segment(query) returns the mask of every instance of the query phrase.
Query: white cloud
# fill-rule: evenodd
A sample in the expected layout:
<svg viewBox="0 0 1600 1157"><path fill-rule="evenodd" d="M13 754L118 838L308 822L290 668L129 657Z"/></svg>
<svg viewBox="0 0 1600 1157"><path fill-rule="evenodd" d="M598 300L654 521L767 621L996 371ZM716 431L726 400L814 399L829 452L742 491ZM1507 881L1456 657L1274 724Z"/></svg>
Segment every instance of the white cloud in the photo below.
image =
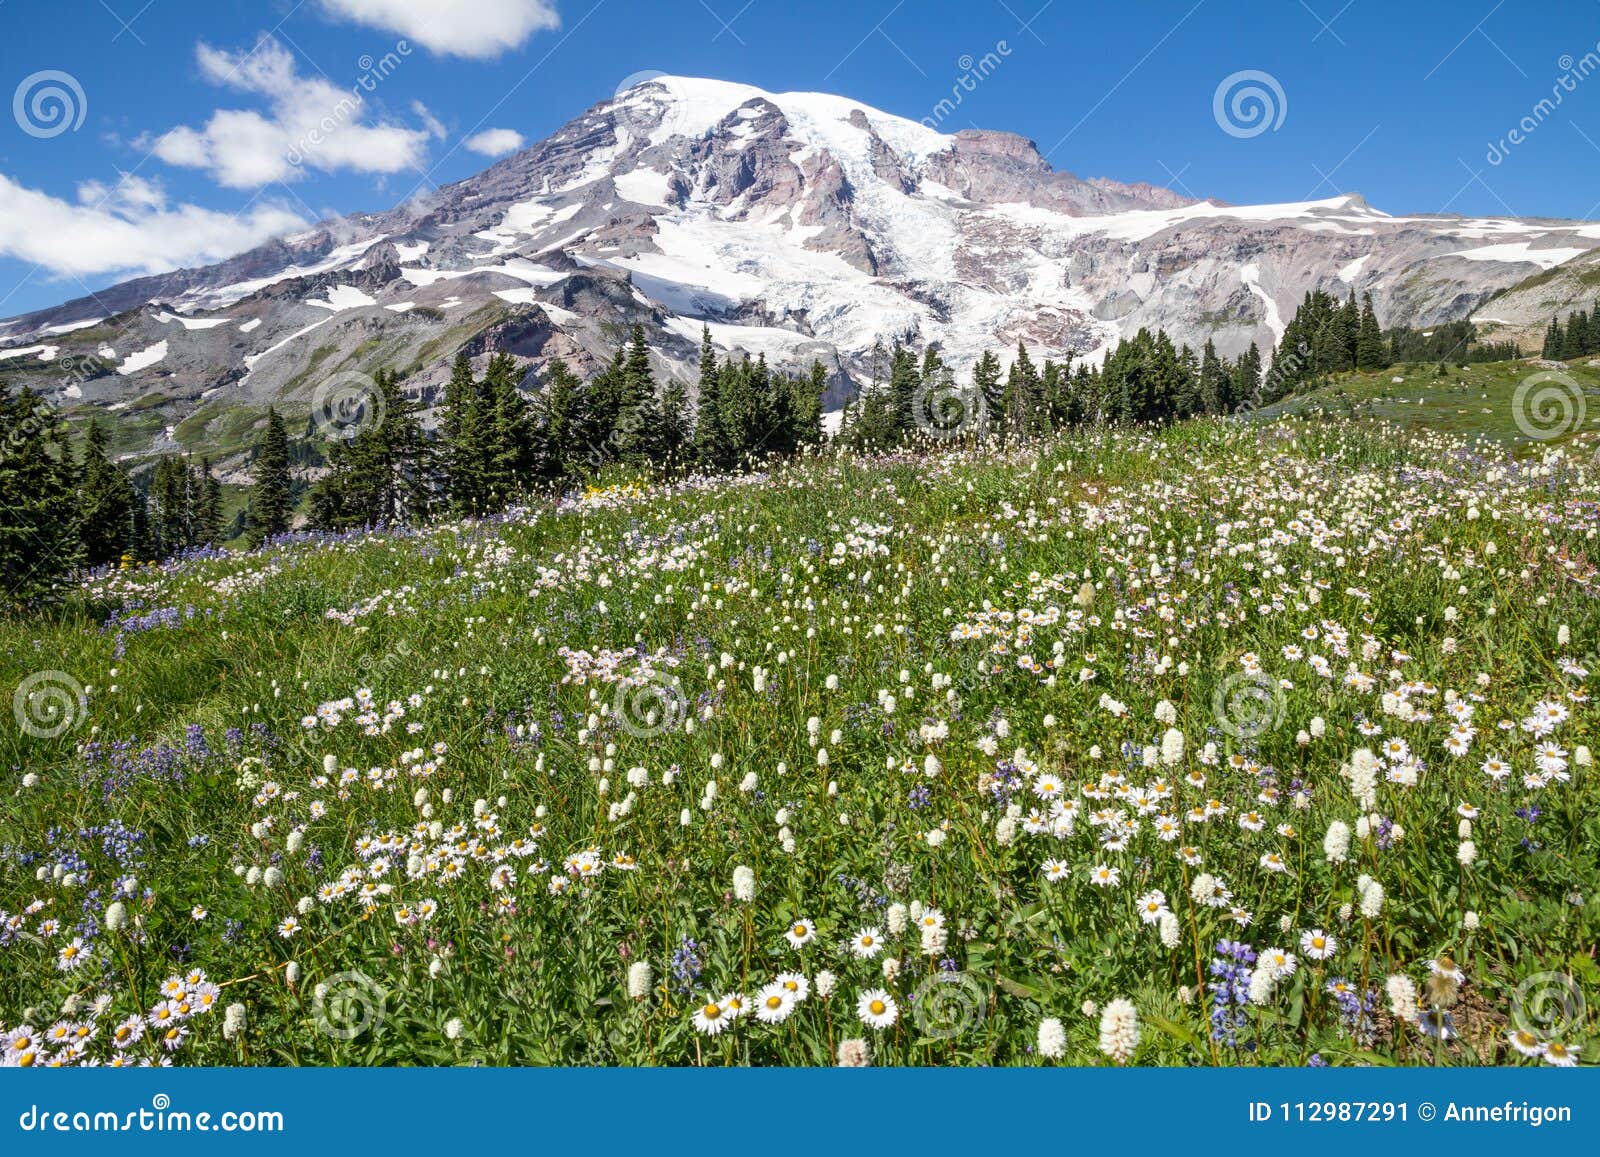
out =
<svg viewBox="0 0 1600 1157"><path fill-rule="evenodd" d="M77 204L25 187L0 173L0 255L38 264L61 276L84 276L109 273L149 274L217 261L258 245L269 238L306 228L305 220L281 204L258 202L239 216L187 204L169 205L159 185L130 175L111 188L92 181L79 186Z"/></svg>
<svg viewBox="0 0 1600 1157"><path fill-rule="evenodd" d="M365 25L399 34L438 54L480 58L492 58L523 44L534 32L560 27L554 0L321 0L328 13Z"/></svg>
<svg viewBox="0 0 1600 1157"><path fill-rule="evenodd" d="M292 53L270 36L249 53L233 53L200 43L196 55L202 72L210 81L267 99L270 116L254 110L216 110L200 129L180 125L149 144L156 156L172 165L204 169L221 184L236 188L256 188L275 181L295 181L305 176L307 167L329 172L346 169L366 173L394 173L421 166L429 136L437 122L427 117L421 129L365 117L366 93L359 87L341 88L323 78L299 76ZM399 68L404 58L392 54L365 74L381 85L379 66Z"/></svg>
<svg viewBox="0 0 1600 1157"><path fill-rule="evenodd" d="M488 157L497 157L522 149L524 142L523 135L513 129L491 128L480 132L466 139L463 143L467 149Z"/></svg>
<svg viewBox="0 0 1600 1157"><path fill-rule="evenodd" d="M448 133L444 125L421 100L412 100L411 105L412 111L418 116L427 132L432 136L441 139L447 138Z"/></svg>

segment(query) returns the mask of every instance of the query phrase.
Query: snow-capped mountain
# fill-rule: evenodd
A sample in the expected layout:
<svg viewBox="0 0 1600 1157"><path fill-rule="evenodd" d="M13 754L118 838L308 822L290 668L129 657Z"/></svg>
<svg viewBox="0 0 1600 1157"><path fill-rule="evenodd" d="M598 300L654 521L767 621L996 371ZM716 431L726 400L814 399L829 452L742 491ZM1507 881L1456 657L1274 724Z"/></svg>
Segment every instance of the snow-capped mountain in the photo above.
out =
<svg viewBox="0 0 1600 1157"><path fill-rule="evenodd" d="M1468 315L1499 291L1600 247L1600 224L1531 219L1386 215L1353 194L1297 204L1234 206L1052 170L1029 140L997 131L944 133L835 95L769 92L715 80L659 76L589 110L549 138L468 179L385 213L343 218L209 267L132 280L88 297L0 324L0 374L28 382L60 402L158 413L151 451L204 440L233 406L302 401L330 374L398 367L423 394L444 379L454 352L512 351L537 365L557 353L588 369L614 349L629 323L644 322L664 371L689 373L705 323L719 346L790 366L820 358L836 372L835 403L848 392L878 340L938 345L959 366L986 349L1025 343L1040 356L1092 355L1144 325L1236 355L1253 340L1268 351L1307 289L1371 292L1381 321L1423 324Z"/></svg>

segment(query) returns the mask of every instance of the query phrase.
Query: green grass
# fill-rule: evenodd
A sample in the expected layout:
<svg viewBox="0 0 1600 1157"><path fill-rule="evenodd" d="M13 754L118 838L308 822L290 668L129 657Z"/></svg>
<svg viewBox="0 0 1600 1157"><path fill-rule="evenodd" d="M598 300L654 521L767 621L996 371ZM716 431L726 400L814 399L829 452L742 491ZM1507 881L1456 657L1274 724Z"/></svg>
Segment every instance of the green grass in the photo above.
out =
<svg viewBox="0 0 1600 1157"><path fill-rule="evenodd" d="M1405 365L1374 373L1351 373L1315 390L1262 409L1261 416L1270 419L1284 414L1376 419L1413 431L1438 431L1472 440L1484 439L1525 455L1571 442L1588 442L1600 431L1600 372L1583 362L1574 363L1561 372L1576 385L1552 392L1551 400L1572 399L1562 420L1559 407L1543 422L1530 412L1536 393L1524 393L1519 426L1518 387L1532 376L1551 372L1526 360L1441 368L1437 363ZM1575 400L1580 389L1583 396L1581 411Z"/></svg>
<svg viewBox="0 0 1600 1157"><path fill-rule="evenodd" d="M1040 1022L1061 1021L1064 1063L1102 1063L1100 1014L1118 997L1138 1008L1137 1064L1527 1063L1506 1044L1511 1027L1596 1055L1595 1005L1543 1000L1600 980L1588 954L1600 929L1595 709L1582 690L1600 632L1593 539L1600 475L1585 464L1522 467L1490 441L1322 419L1075 435L1046 445L874 460L816 459L761 477L675 485L623 485L494 521L301 544L96 577L55 607L0 623L0 666L17 699L19 729L1 731L0 911L26 915L0 948L0 1026L97 1020L90 1056L111 1059L113 1025L156 1007L164 980L203 968L188 989L244 1008L241 1031L224 1035L222 1012L193 1015L177 1063L831 1064L843 1040L869 1039L873 1064L1037 1064ZM1293 952L1299 965L1242 1013L1233 1042L1212 1040L1207 968L1224 939ZM695 1011L801 974L810 993L780 1025L745 1017L717 1036L696 1031ZM1564 775L1532 787L1538 738L1518 727L1541 703L1561 704ZM1364 802L1342 769L1388 740L1404 740L1421 766L1396 758ZM1391 1009L1390 978L1403 977L1456 1034L1443 1043ZM1080 809L1070 833L1027 830L1057 788ZM1352 1025L1327 987L1336 977L1373 996L1374 1012ZM864 1025L857 1000L880 988L899 1006L891 1027ZM1330 826L1377 816L1336 863L1324 850ZM1472 708L1470 753L1448 753L1452 701ZM366 688L376 707L369 726L355 702L308 730L301 720ZM1232 892L1221 908L1194 899L1203 873ZM1429 961L1458 962L1461 984L1429 983ZM1100 808L1139 828L1108 846ZM1143 923L1136 902L1159 891L1170 916ZM846 945L868 929L887 947L863 959ZM72 936L83 936L85 965L56 966ZM910 918L929 907L944 921L928 941ZM1335 943L1326 961L1300 946L1318 929ZM343 878L373 894L317 898ZM114 931L105 907L122 881L128 890ZM1513 769L1498 782L1481 769L1493 754ZM151 1031L129 1054L167 1055ZM752 870L753 898L736 893L737 866ZM799 922L816 931L799 949L785 937Z"/></svg>

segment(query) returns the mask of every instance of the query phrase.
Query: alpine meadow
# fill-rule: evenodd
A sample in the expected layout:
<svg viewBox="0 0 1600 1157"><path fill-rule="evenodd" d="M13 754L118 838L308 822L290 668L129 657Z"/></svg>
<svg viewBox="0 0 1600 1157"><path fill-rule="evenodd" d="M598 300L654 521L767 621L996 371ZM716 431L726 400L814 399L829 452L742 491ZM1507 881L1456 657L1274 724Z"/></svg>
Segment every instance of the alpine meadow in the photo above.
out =
<svg viewBox="0 0 1600 1157"><path fill-rule="evenodd" d="M16 129L0 124L0 340L0 1065L6 1067L1383 1068L1375 1074L1230 1074L1250 1086L1192 1083L1207 1114L1172 1099L1166 1073L1084 1073L1043 1103L1127 1134L1127 1107L1157 1101L1187 1129L1266 1126L1257 1109L1365 1105L1421 1140L1437 1104L1531 1127L1566 1124L1581 1073L1434 1073L1403 1087L1388 1068L1591 1067L1600 1052L1600 237L1580 119L1600 50L1545 41L1563 24L1441 5L1131 3L871 6L547 0L322 0L306 5L0 5ZM644 1074L523 1073L509 1113L504 1086L368 1085L329 1083L199 1087L162 1073L172 1092L322 1136L419 1145L568 1125L615 1146L667 1119L656 1104L589 1085L601 1122L547 1079L644 1080ZM963 1072L962 1098L928 1084L863 1106L929 1104L939 1121L994 1105ZM14 1075L43 1131L57 1118L36 1085L113 1078ZM814 1087L787 1089L788 1114L848 1112ZM767 1074L655 1074L650 1082L762 1080ZM717 1124L751 1098L721 1083Z"/></svg>

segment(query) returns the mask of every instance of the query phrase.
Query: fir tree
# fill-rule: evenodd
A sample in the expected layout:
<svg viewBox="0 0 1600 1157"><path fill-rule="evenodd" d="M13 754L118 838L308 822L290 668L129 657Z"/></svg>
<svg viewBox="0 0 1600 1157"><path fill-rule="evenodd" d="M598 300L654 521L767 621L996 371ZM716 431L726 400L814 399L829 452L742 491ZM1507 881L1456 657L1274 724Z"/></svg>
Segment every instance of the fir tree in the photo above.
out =
<svg viewBox="0 0 1600 1157"><path fill-rule="evenodd" d="M582 383L570 370L564 360L558 357L547 365L541 399L541 415L544 428L541 457L536 473L545 482L557 482L581 471L581 456L575 459L574 454L585 425L583 406L584 400Z"/></svg>
<svg viewBox="0 0 1600 1157"><path fill-rule="evenodd" d="M987 426L992 429L1000 428L1004 417L1000 361L993 351L985 349L973 367L973 384L975 392L983 401L987 409Z"/></svg>
<svg viewBox="0 0 1600 1157"><path fill-rule="evenodd" d="M677 471L683 469L694 457L694 427L687 383L675 374L669 377L661 392L660 403L660 423L657 449L661 460L669 470Z"/></svg>
<svg viewBox="0 0 1600 1157"><path fill-rule="evenodd" d="M1258 346L1253 341L1235 366L1230 403L1230 412L1246 407L1252 408L1258 405L1262 389L1263 362Z"/></svg>
<svg viewBox="0 0 1600 1157"><path fill-rule="evenodd" d="M210 457L202 457L198 472L198 493L194 517L195 537L197 545L215 545L221 542L223 519L223 498L221 485L213 473Z"/></svg>
<svg viewBox="0 0 1600 1157"><path fill-rule="evenodd" d="M482 452L481 469L485 484L483 500L485 512L497 512L509 505L522 490L525 479L538 455L537 433L530 408L519 387L521 370L510 353L500 352L490 358L479 394L480 400Z"/></svg>
<svg viewBox="0 0 1600 1157"><path fill-rule="evenodd" d="M80 565L83 557L75 507L76 467L66 443L66 433L53 409L25 386L16 396L0 385L0 495L4 495L5 517L0 519L0 590L11 600L21 602L49 594L59 580Z"/></svg>
<svg viewBox="0 0 1600 1157"><path fill-rule="evenodd" d="M1542 348L1541 357L1546 360L1559 360L1564 340L1564 335L1559 320L1553 316L1546 331Z"/></svg>
<svg viewBox="0 0 1600 1157"><path fill-rule="evenodd" d="M257 444L253 467L254 481L250 498L248 536L251 547L259 547L265 540L288 530L293 512L291 483L289 473L289 451L286 430L281 417L274 408L269 408L266 428Z"/></svg>
<svg viewBox="0 0 1600 1157"><path fill-rule="evenodd" d="M1357 337L1355 364L1356 368L1363 371L1381 370L1387 363L1386 350L1381 328L1376 318L1370 293L1366 293L1363 298Z"/></svg>
<svg viewBox="0 0 1600 1157"><path fill-rule="evenodd" d="M423 436L414 406L406 396L396 373L380 369L374 379L381 403L382 421L363 423L352 437L336 439L328 449L328 472L311 490L311 519L319 528L334 529L425 521L431 506L431 448Z"/></svg>
<svg viewBox="0 0 1600 1157"><path fill-rule="evenodd" d="M108 458L106 435L98 420L92 418L86 433L78 475L78 492L79 530L85 566L95 567L117 562L128 550L136 494L126 475Z"/></svg>
<svg viewBox="0 0 1600 1157"><path fill-rule="evenodd" d="M1208 339L1203 348L1198 375L1199 406L1204 413L1212 415L1222 414L1228 412L1230 389L1227 373L1212 341Z"/></svg>
<svg viewBox="0 0 1600 1157"><path fill-rule="evenodd" d="M614 440L618 457L634 465L645 464L660 457L661 411L643 325L635 323L622 362L621 403L615 428Z"/></svg>
<svg viewBox="0 0 1600 1157"><path fill-rule="evenodd" d="M703 469L714 472L723 469L728 465L727 445L721 422L720 403L720 374L714 347L708 325L703 327L699 366L698 396L696 401L695 442L695 456Z"/></svg>
<svg viewBox="0 0 1600 1157"><path fill-rule="evenodd" d="M483 466L483 411L478 402L479 383L474 379L470 358L462 352L457 354L444 393L439 428L440 452L449 509L456 515L474 514L484 509L486 484Z"/></svg>

